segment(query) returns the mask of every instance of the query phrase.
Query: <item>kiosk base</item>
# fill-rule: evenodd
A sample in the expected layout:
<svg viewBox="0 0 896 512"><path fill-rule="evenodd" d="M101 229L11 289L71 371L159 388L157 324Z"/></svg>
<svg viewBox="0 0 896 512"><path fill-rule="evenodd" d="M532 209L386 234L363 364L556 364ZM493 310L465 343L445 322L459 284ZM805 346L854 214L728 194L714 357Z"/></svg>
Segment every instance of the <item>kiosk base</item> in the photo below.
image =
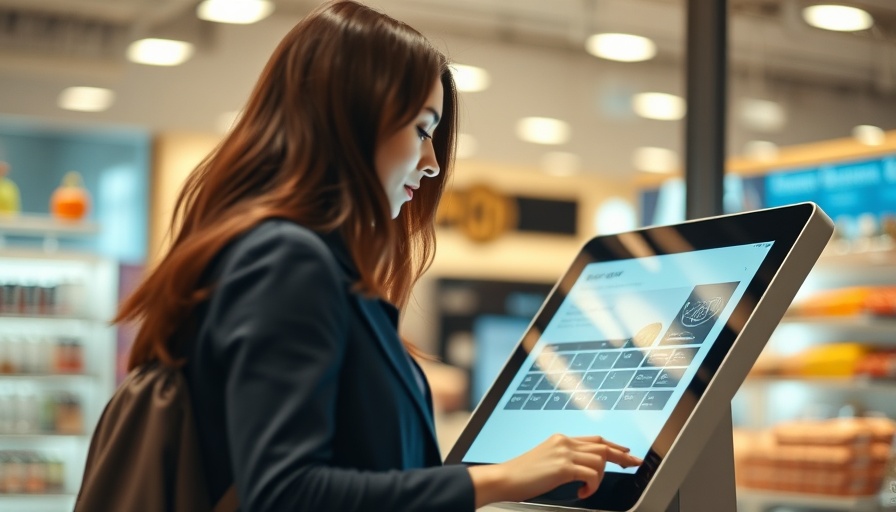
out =
<svg viewBox="0 0 896 512"><path fill-rule="evenodd" d="M735 484L731 411L729 406L722 416L713 434L704 447L666 511L667 512L708 512L733 511L737 510Z"/></svg>

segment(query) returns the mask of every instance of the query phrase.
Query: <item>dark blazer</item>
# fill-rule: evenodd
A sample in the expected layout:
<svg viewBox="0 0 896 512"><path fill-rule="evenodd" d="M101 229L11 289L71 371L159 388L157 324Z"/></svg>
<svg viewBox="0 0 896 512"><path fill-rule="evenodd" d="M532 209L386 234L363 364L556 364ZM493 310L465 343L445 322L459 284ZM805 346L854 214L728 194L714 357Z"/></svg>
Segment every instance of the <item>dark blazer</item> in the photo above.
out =
<svg viewBox="0 0 896 512"><path fill-rule="evenodd" d="M215 501L233 481L244 511L473 511L475 495L469 475L464 466L443 466L435 438L429 388L399 340L397 330L398 311L389 303L357 294L350 289L358 273L338 236L322 236L286 220L267 220L230 244L213 261L206 276L214 284L209 298L198 310L198 334L185 370L192 398L211 500Z"/></svg>

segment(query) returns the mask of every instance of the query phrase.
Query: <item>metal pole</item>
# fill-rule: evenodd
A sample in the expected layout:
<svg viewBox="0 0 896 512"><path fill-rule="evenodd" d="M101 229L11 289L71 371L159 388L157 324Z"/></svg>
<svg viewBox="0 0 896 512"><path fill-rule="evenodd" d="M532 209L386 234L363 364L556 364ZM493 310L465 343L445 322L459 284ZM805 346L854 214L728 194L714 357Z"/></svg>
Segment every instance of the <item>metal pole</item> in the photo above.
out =
<svg viewBox="0 0 896 512"><path fill-rule="evenodd" d="M686 217L691 219L723 214L722 206L725 153L725 127L727 99L727 0L687 0L686 93L687 107L685 145Z"/></svg>

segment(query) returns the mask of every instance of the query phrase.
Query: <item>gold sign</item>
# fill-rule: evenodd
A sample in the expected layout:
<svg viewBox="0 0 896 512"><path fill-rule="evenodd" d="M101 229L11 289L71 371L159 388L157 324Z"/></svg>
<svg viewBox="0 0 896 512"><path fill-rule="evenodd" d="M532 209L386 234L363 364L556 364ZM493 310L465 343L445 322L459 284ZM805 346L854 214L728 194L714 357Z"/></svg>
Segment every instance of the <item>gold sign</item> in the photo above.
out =
<svg viewBox="0 0 896 512"><path fill-rule="evenodd" d="M476 185L463 190L454 189L446 191L438 210L436 219L439 226L457 227L471 239L477 242L484 242L494 240L504 233L514 230L517 226L518 218L518 209L517 202L514 198L508 197L486 186Z"/></svg>

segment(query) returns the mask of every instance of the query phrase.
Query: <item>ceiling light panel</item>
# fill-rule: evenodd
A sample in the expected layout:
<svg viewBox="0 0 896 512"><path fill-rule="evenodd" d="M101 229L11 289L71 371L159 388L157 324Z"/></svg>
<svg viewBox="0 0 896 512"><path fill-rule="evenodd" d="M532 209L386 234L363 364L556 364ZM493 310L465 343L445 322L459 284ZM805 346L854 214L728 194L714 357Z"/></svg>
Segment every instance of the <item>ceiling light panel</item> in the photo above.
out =
<svg viewBox="0 0 896 512"><path fill-rule="evenodd" d="M571 126L566 122L558 119L541 117L528 117L518 120L516 127L516 133L519 138L525 141L539 144L554 145L567 143L571 136Z"/></svg>
<svg viewBox="0 0 896 512"><path fill-rule="evenodd" d="M674 151L670 149L658 147L639 147L634 152L632 158L632 164L638 171L654 173L671 173L675 171L679 168L679 161L678 154Z"/></svg>
<svg viewBox="0 0 896 512"><path fill-rule="evenodd" d="M882 145L885 141L886 136L884 131L879 127L871 125L858 125L853 128L852 133L853 137L863 144L871 146L875 146Z"/></svg>
<svg viewBox="0 0 896 512"><path fill-rule="evenodd" d="M477 92L482 91L488 88L490 84L490 75L485 69L469 65L455 64L451 66L452 70L452 74L458 91L465 92Z"/></svg>
<svg viewBox="0 0 896 512"><path fill-rule="evenodd" d="M665 93L649 92L634 95L632 101L632 106L636 114L647 119L664 120L679 120L683 118L686 112L686 107L684 99L678 96Z"/></svg>
<svg viewBox="0 0 896 512"><path fill-rule="evenodd" d="M835 31L844 31L844 32L865 30L869 28L873 25L873 19L869 13L859 8L841 5L835 5L824 4L820 5L814 5L804 8L802 14L805 21L812 26L823 29Z"/></svg>
<svg viewBox="0 0 896 512"><path fill-rule="evenodd" d="M108 89L92 87L70 87L63 90L57 98L57 104L61 109L86 112L97 112L106 110L113 104L115 97L114 92Z"/></svg>
<svg viewBox="0 0 896 512"><path fill-rule="evenodd" d="M274 4L267 0L205 0L197 6L196 14L199 18L208 21L232 24L251 24L259 21L269 16L274 11Z"/></svg>
<svg viewBox="0 0 896 512"><path fill-rule="evenodd" d="M127 51L127 58L133 62L141 64L161 66L174 66L182 64L190 58L194 51L194 46L188 42L166 39L149 38L136 41L130 44Z"/></svg>
<svg viewBox="0 0 896 512"><path fill-rule="evenodd" d="M653 58L657 51L655 43L650 39L636 35L617 33L604 33L591 35L586 41L586 49L590 54L600 58L624 62L636 62L645 61Z"/></svg>

